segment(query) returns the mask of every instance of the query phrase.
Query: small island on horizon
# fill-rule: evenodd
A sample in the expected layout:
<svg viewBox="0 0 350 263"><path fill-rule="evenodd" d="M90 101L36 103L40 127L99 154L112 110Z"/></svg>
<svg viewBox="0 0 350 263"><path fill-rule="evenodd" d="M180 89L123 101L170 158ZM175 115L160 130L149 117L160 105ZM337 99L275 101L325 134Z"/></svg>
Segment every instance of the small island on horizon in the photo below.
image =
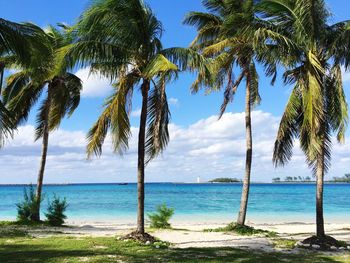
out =
<svg viewBox="0 0 350 263"><path fill-rule="evenodd" d="M211 183L240 183L243 181L240 179L234 178L230 178L223 177L219 178L216 178L207 182Z"/></svg>
<svg viewBox="0 0 350 263"><path fill-rule="evenodd" d="M315 180L308 176L307 177L295 176L288 176L283 179L279 178L281 177L276 177L272 179L272 183L310 183L315 182ZM342 177L332 177L334 178L330 180L326 180L325 183L350 183L350 174L346 174Z"/></svg>

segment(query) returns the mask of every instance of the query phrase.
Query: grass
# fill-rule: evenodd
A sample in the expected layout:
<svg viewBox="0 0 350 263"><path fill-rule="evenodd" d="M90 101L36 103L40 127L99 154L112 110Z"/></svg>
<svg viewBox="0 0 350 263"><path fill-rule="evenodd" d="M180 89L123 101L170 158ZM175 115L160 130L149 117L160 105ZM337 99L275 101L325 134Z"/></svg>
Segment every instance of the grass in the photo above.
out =
<svg viewBox="0 0 350 263"><path fill-rule="evenodd" d="M277 233L276 232L268 231L260 229L256 229L252 227L248 226L244 226L237 224L233 222L224 227L217 228L213 229L206 229L203 231L208 232L233 232L238 234L241 235L249 236L254 235L262 235L268 237L277 237Z"/></svg>
<svg viewBox="0 0 350 263"><path fill-rule="evenodd" d="M272 243L275 248L288 249L292 249L294 248L297 241L293 239L279 238L278 239L274 239Z"/></svg>
<svg viewBox="0 0 350 263"><path fill-rule="evenodd" d="M112 237L100 237L96 238L88 237L74 237L57 236L45 238L15 237L0 238L0 262L47 262L51 263L60 262L162 262L244 262L251 263L258 262L262 263L279 262L298 262L302 263L311 262L322 262L326 263L345 262L350 262L350 255L340 256L330 256L322 254L312 253L306 253L298 255L278 253L266 253L258 251L248 251L230 248L190 248L188 249L158 248L129 241L120 241Z"/></svg>
<svg viewBox="0 0 350 263"><path fill-rule="evenodd" d="M78 237L59 235L38 238L32 237L25 231L21 230L22 227L10 222L0 222L0 262L8 263L15 262L46 262L50 263L67 262L137 262L181 262L185 263L190 262L243 262L247 263L294 262L306 263L310 262L319 263L329 263L350 262L350 254L327 255L311 251L303 251L298 254L289 254L277 252L271 253L225 247L221 248L193 248L181 249L171 248L169 243L165 242L159 241L151 245L146 245L131 241L122 241L115 237ZM289 239L273 239L274 247L290 249L295 244L295 240Z"/></svg>
<svg viewBox="0 0 350 263"><path fill-rule="evenodd" d="M42 222L38 222L26 221L0 221L0 227L9 226L24 226L33 227L38 226L38 227L46 225Z"/></svg>
<svg viewBox="0 0 350 263"><path fill-rule="evenodd" d="M57 226L53 226L49 224L45 221L36 222L32 221L0 221L0 227L16 226L17 227L36 228L40 228L45 227L50 228L54 228ZM57 227L64 228L70 228L70 226L64 225L60 226Z"/></svg>
<svg viewBox="0 0 350 263"><path fill-rule="evenodd" d="M6 228L0 227L0 238L5 238L20 237L24 237L28 236L28 232L25 230L14 228L8 227Z"/></svg>

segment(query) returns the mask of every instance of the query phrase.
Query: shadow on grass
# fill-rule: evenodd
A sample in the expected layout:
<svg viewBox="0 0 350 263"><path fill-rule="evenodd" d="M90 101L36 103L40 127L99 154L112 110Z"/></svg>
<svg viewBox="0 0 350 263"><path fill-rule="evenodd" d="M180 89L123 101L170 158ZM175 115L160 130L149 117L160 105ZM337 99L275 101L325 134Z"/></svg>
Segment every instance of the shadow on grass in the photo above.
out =
<svg viewBox="0 0 350 263"><path fill-rule="evenodd" d="M82 261L93 262L115 262L119 260L127 262L240 262L251 263L298 262L302 263L317 262L332 263L341 262L327 256L314 253L308 253L296 255L292 254L272 253L265 253L257 251L249 251L230 248L199 248L177 249L155 249L149 246L145 246L130 242L123 242L110 238L91 239L58 238L54 239L25 239L10 241L15 243L9 243L4 239L0 244L0 262L68 262L78 262Z"/></svg>

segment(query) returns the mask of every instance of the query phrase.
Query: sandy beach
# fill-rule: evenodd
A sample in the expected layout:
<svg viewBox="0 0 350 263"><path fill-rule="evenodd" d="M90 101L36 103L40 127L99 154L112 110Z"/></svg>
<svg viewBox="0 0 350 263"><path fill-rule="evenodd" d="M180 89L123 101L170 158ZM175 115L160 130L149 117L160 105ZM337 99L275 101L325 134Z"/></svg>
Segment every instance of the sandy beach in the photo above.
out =
<svg viewBox="0 0 350 263"><path fill-rule="evenodd" d="M314 234L315 230L315 226L313 223L293 222L273 224L254 223L250 221L249 225L257 229L272 231L277 233L277 237L268 237L256 235L252 236L242 236L234 233L216 232L209 232L204 230L208 229L212 229L225 226L225 222L215 223L202 222L197 223L193 222L172 222L173 229L165 230L149 230L150 233L163 241L167 241L174 247L179 248L202 247L230 247L248 249L256 249L266 251L289 251L289 249L279 248L273 245L276 240L285 239L295 240L295 242L302 240ZM135 224L108 221L104 222L90 221L69 221L68 226L70 227L30 230L34 236L46 236L53 235L58 233L66 235L79 236L91 236L95 237L108 236L121 236L129 232L135 228ZM331 223L324 225L328 234L340 240L350 243L350 223Z"/></svg>

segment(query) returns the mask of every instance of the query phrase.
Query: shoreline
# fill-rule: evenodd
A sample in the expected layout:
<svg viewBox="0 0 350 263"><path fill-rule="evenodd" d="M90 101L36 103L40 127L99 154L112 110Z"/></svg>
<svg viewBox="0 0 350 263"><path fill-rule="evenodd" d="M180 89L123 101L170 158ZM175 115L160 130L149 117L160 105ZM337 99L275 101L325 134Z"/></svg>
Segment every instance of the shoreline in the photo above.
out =
<svg viewBox="0 0 350 263"><path fill-rule="evenodd" d="M117 185L121 186L130 185L137 185L137 182L111 182L103 183L98 182L94 183L44 183L43 186L71 186L94 185ZM167 184L190 185L221 185L219 184L226 185L241 185L243 182L226 182L228 183L222 182L180 182L145 182L145 185L150 184ZM295 182L282 181L280 182L251 182L251 184L260 185L291 185L295 184L298 185L303 184L308 185L317 183L314 181L299 182L295 181ZM27 183L19 184L15 183L11 184L0 184L0 187L9 187L14 186L12 187L29 186L35 186L36 184L31 183ZM337 184L350 185L350 182L325 181L324 184Z"/></svg>
<svg viewBox="0 0 350 263"><path fill-rule="evenodd" d="M248 214L246 221L247 225L296 225L294 224L305 225L315 224L315 219L314 215L301 216L295 215L285 215L277 217L275 214L267 215L255 214L253 216ZM221 226L226 225L236 220L236 214L228 215L218 215L198 214L176 215L176 213L170 221L171 225L199 225L203 226L210 225L216 225ZM95 216L83 215L75 216L68 213L66 222L73 225L90 224L128 225L136 225L136 215L131 214L123 216ZM348 215L341 214L325 215L325 224L331 224L346 225L350 224ZM0 216L0 221L16 221L16 216ZM148 223L147 212L145 215L145 222ZM43 219L44 215L42 215Z"/></svg>

